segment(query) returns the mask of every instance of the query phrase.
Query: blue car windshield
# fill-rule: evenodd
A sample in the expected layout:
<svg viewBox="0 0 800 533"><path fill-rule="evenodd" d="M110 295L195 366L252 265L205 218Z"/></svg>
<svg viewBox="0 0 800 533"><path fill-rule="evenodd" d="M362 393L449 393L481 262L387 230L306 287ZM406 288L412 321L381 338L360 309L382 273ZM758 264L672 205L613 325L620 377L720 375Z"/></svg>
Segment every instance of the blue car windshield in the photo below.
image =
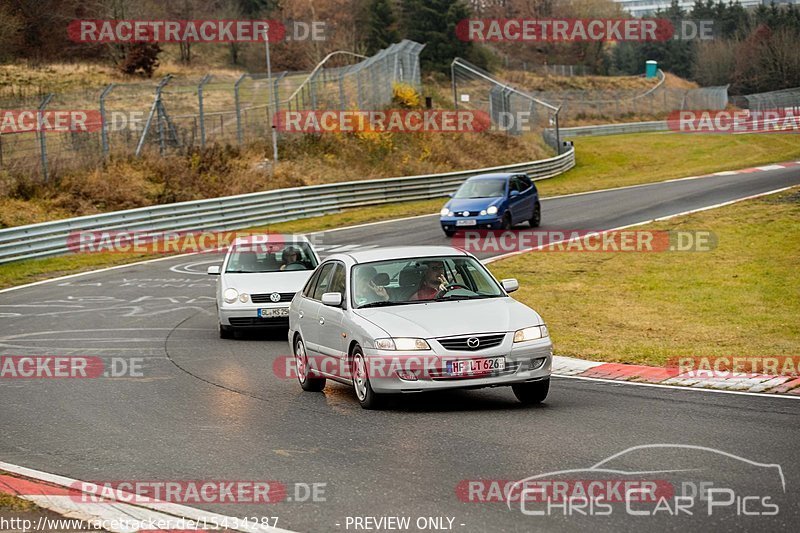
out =
<svg viewBox="0 0 800 533"><path fill-rule="evenodd" d="M505 187L506 181L503 179L482 179L478 180L469 180L462 185L456 192L453 197L457 199L492 198L500 197L505 195Z"/></svg>

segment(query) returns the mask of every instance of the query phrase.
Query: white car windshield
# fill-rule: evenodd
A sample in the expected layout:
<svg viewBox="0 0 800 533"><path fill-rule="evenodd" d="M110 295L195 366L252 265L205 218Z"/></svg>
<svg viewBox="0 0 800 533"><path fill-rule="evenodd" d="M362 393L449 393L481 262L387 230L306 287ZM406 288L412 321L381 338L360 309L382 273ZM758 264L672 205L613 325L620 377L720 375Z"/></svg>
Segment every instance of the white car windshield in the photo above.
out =
<svg viewBox="0 0 800 533"><path fill-rule="evenodd" d="M458 190L452 198L460 199L483 198L490 198L501 197L505 195L505 187L506 181L503 179L474 179L466 181Z"/></svg>
<svg viewBox="0 0 800 533"><path fill-rule="evenodd" d="M261 244L251 245L245 244L239 245L232 250L225 272L230 273L261 273L287 271L312 270L316 268L317 262L308 244L304 242L297 243Z"/></svg>
<svg viewBox="0 0 800 533"><path fill-rule="evenodd" d="M452 257L445 256L383 261L360 264L353 267L351 275L351 286L356 307L371 307L463 299L478 299L504 296L504 293L496 281L478 261L471 257L460 256Z"/></svg>

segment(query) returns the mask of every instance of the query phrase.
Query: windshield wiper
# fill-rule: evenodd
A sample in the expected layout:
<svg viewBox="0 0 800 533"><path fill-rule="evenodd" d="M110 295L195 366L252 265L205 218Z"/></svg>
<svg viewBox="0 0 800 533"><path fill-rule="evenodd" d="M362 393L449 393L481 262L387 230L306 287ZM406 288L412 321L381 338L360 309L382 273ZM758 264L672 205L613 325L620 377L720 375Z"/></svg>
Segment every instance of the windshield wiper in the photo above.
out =
<svg viewBox="0 0 800 533"><path fill-rule="evenodd" d="M372 302L362 305L358 307L359 309L363 308L376 307L396 305L402 304L406 302L383 301L379 300L379 301Z"/></svg>
<svg viewBox="0 0 800 533"><path fill-rule="evenodd" d="M436 301L453 300L462 300L477 299L494 298L500 295L483 295L479 294L471 295L448 295L446 294L434 299Z"/></svg>

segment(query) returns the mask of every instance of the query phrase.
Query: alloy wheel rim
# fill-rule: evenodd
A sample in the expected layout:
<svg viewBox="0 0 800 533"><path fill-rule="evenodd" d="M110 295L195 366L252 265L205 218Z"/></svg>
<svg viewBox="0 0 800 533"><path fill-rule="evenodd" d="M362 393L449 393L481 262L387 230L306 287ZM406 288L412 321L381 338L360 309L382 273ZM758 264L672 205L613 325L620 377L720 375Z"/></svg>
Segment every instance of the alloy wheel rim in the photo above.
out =
<svg viewBox="0 0 800 533"><path fill-rule="evenodd" d="M306 382L306 374L307 360L304 348L302 341L298 340L295 351L296 357L296 362L298 378L301 383Z"/></svg>
<svg viewBox="0 0 800 533"><path fill-rule="evenodd" d="M354 386L358 397L361 402L366 398L367 383L365 367L363 358L359 354L354 361Z"/></svg>

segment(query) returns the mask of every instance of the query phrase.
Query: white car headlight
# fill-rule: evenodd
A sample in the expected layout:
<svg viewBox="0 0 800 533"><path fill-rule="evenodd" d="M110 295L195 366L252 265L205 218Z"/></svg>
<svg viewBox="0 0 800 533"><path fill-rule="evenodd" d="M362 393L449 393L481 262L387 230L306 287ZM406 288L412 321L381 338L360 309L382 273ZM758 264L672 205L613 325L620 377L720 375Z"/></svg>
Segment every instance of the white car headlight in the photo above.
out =
<svg viewBox="0 0 800 533"><path fill-rule="evenodd" d="M518 330L515 332L513 342L521 342L539 339L549 336L548 328L543 324L539 326L534 326Z"/></svg>
<svg viewBox="0 0 800 533"><path fill-rule="evenodd" d="M499 209L495 206L491 206L487 208L486 213L490 215L492 215L497 214L498 210Z"/></svg>
<svg viewBox="0 0 800 533"><path fill-rule="evenodd" d="M445 208L442 208L440 212L440 216L448 216L448 215L450 212L448 208L444 207Z"/></svg>
<svg viewBox="0 0 800 533"><path fill-rule="evenodd" d="M483 216L487 214L487 210L481 210L480 213L481 216Z"/></svg>
<svg viewBox="0 0 800 533"><path fill-rule="evenodd" d="M418 351L429 350L431 349L428 343L424 339L418 338L384 338L375 340L375 345L377 349L399 351Z"/></svg>
<svg viewBox="0 0 800 533"><path fill-rule="evenodd" d="M241 303L247 303L249 296L247 293L240 293L238 298Z"/></svg>
<svg viewBox="0 0 800 533"><path fill-rule="evenodd" d="M237 290L232 288L227 288L223 294L223 298L225 302L230 304L234 303L237 299L239 295Z"/></svg>

